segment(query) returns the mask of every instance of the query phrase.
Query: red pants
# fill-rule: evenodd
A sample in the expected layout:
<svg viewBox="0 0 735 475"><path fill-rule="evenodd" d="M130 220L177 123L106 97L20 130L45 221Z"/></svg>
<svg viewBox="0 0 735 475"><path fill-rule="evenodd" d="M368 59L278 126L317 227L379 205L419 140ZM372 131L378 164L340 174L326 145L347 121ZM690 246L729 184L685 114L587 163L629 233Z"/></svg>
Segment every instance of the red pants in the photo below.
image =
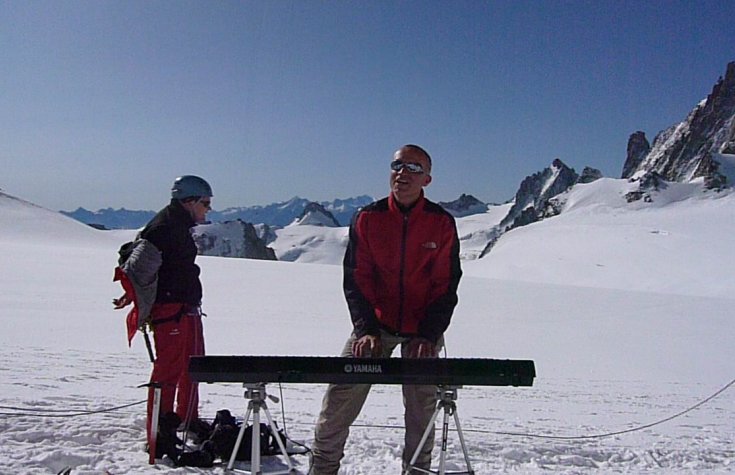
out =
<svg viewBox="0 0 735 475"><path fill-rule="evenodd" d="M181 312L182 304L156 304L151 311L151 320L155 323L153 332L156 354L156 358L151 376L151 382L161 385L161 395L160 416L174 410L174 399L176 403L175 411L182 421L192 421L198 418L198 384L190 379L188 371L189 357L203 355L205 351L201 318L201 310L197 307L192 307L177 318L171 319ZM153 408L153 389L151 388L148 399L147 427L150 431ZM163 322L155 324L157 320Z"/></svg>

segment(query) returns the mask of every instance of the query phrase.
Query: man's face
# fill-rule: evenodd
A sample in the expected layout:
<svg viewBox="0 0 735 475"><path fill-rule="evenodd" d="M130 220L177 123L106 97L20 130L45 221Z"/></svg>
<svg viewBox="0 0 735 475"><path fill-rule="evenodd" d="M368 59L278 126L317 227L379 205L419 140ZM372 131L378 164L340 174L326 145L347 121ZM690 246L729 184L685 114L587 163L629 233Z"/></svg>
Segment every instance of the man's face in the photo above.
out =
<svg viewBox="0 0 735 475"><path fill-rule="evenodd" d="M195 223L200 224L206 222L206 216L207 212L211 209L211 197L202 197L202 198L184 203L184 207L188 210L193 219Z"/></svg>
<svg viewBox="0 0 735 475"><path fill-rule="evenodd" d="M422 188L431 182L430 167L428 160L421 152L411 148L402 148L395 153L393 161L391 165L398 168L398 163L414 165L420 165L423 170L422 172L413 172L409 170L408 166L401 167L397 170L391 169L390 182L391 191L397 201L402 205L409 206L415 203L420 196Z"/></svg>

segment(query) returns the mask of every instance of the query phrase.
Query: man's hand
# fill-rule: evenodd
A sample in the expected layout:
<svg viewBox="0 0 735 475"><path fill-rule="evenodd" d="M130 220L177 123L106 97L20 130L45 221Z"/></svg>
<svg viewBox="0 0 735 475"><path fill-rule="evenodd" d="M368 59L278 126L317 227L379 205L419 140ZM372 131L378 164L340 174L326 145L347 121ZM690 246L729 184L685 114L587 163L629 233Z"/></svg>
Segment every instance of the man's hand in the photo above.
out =
<svg viewBox="0 0 735 475"><path fill-rule="evenodd" d="M427 339L420 337L415 337L408 342L407 355L408 358L433 358L437 357L437 352L436 345Z"/></svg>
<svg viewBox="0 0 735 475"><path fill-rule="evenodd" d="M379 336L365 335L364 336L354 341L352 345L352 354L356 357L380 357L382 353L382 342Z"/></svg>
<svg viewBox="0 0 735 475"><path fill-rule="evenodd" d="M123 308L132 303L132 298L131 298L125 293L120 297L112 300L115 309L119 309Z"/></svg>

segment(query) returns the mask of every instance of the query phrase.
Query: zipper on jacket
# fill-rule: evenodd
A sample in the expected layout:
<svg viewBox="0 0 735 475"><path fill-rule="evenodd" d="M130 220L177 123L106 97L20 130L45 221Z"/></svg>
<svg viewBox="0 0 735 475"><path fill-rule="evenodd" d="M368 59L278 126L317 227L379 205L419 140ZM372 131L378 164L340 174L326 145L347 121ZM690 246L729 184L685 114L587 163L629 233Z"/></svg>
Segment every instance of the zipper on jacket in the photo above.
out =
<svg viewBox="0 0 735 475"><path fill-rule="evenodd" d="M403 331L402 325L404 314L405 284L404 285L405 268L407 235L409 215L408 213L403 213L403 223L401 247L400 260L399 283L399 295L400 301L399 305L398 326L398 333Z"/></svg>

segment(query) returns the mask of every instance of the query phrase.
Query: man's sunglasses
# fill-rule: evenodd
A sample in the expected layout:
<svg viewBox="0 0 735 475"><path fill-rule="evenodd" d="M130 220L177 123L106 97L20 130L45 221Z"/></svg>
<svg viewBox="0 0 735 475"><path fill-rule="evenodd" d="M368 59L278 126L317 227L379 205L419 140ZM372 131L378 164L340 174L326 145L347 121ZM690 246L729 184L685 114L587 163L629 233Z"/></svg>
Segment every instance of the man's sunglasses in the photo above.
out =
<svg viewBox="0 0 735 475"><path fill-rule="evenodd" d="M199 199L198 202L202 204L207 210L211 210L211 201L209 200Z"/></svg>
<svg viewBox="0 0 735 475"><path fill-rule="evenodd" d="M415 174L424 173L424 168L421 164L404 162L400 160L393 160L390 165L392 171L397 172L401 171L405 168L409 172Z"/></svg>

